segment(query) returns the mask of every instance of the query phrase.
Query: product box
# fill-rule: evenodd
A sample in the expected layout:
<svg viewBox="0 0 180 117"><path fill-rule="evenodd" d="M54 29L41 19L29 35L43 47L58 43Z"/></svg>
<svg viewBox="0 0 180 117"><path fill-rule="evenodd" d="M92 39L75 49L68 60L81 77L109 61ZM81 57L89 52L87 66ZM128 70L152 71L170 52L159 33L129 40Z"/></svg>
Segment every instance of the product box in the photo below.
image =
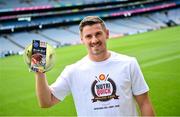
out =
<svg viewBox="0 0 180 117"><path fill-rule="evenodd" d="M41 72L41 73L45 72L46 62L46 53L47 43L39 40L33 40L32 45L32 52L31 61L31 65L30 70L36 72Z"/></svg>

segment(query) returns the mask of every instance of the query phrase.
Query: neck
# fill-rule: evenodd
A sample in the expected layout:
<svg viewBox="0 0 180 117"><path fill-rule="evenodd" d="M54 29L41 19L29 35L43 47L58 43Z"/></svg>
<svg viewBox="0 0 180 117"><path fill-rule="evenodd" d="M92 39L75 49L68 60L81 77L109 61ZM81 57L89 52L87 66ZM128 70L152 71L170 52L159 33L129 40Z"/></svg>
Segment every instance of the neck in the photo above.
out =
<svg viewBox="0 0 180 117"><path fill-rule="evenodd" d="M111 54L110 55L110 51L109 53L106 49L106 51L100 54L96 55L94 55L88 54L89 58L93 61L98 62L103 61L109 58Z"/></svg>

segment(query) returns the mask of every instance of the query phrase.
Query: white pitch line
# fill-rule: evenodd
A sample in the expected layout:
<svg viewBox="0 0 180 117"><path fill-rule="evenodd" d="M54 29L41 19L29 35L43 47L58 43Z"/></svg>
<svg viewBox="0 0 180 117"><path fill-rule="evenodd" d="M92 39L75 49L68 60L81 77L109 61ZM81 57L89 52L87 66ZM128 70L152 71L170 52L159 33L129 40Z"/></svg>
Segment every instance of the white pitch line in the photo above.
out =
<svg viewBox="0 0 180 117"><path fill-rule="evenodd" d="M141 63L141 67L144 67L142 68L147 67L159 64L164 62L171 61L176 59L180 59L180 53L179 55L171 56L164 58L162 58L155 60L142 64Z"/></svg>

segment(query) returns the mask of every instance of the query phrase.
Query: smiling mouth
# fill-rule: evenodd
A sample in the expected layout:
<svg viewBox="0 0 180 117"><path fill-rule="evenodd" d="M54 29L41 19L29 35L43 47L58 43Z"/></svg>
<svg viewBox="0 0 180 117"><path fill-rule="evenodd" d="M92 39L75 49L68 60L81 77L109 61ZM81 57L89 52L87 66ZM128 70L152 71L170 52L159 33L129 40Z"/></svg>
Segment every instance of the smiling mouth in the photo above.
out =
<svg viewBox="0 0 180 117"><path fill-rule="evenodd" d="M95 43L97 44L91 44L91 47L96 47L94 48L101 46L102 43L100 42Z"/></svg>

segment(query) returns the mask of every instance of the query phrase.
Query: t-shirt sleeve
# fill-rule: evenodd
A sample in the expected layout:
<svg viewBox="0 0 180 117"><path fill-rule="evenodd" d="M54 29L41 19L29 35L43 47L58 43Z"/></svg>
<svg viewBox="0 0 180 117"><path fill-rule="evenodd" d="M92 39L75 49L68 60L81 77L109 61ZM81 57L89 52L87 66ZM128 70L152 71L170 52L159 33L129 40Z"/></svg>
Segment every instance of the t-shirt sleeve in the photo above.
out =
<svg viewBox="0 0 180 117"><path fill-rule="evenodd" d="M50 87L50 89L53 95L61 101L63 101L66 96L70 93L70 88L68 82L69 77L70 79L70 72L67 67L66 67L57 79Z"/></svg>
<svg viewBox="0 0 180 117"><path fill-rule="evenodd" d="M131 63L131 68L130 66L131 70L131 74L132 88L133 95L140 95L144 93L149 91L149 88L145 80L139 65L136 59L134 57L133 60Z"/></svg>

